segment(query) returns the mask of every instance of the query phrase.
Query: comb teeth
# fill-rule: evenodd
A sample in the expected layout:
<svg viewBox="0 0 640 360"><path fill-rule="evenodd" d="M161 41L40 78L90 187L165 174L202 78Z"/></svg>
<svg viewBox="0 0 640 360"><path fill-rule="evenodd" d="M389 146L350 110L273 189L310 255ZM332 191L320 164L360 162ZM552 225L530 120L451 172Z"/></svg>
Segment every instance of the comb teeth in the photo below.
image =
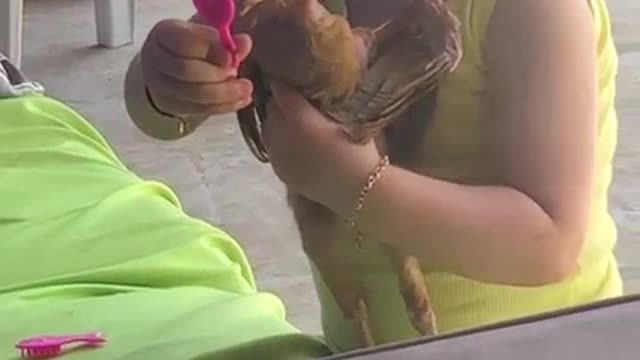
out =
<svg viewBox="0 0 640 360"><path fill-rule="evenodd" d="M53 356L58 355L61 351L61 346L51 345L50 346L46 346L30 348L25 348L21 349L21 353L22 357L40 358L44 358Z"/></svg>

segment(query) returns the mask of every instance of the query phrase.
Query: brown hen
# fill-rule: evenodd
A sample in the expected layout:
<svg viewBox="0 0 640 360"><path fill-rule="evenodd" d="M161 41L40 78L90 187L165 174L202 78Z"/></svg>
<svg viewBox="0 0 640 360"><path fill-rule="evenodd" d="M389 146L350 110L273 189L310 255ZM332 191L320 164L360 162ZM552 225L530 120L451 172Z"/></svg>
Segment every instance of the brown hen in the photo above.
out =
<svg viewBox="0 0 640 360"><path fill-rule="evenodd" d="M345 8L341 0L239 0L239 15L234 26L236 32L248 33L253 39L254 49L241 68L241 74L252 80L255 88L253 104L238 112L239 123L244 137L256 157L266 163L269 159L261 140L261 124L266 118L266 104L269 99L268 81L272 79L286 83L298 90L330 120L340 124L353 142L363 144L374 140L396 165L410 168L415 160L422 137L434 108L437 86L456 66L461 57L458 21L449 10L445 0L413 0L401 14L377 28L351 28L346 18ZM353 230L326 208L289 191L288 197L302 240L304 250L317 269L346 318L354 320L363 346L376 345L368 317L366 294L354 271L342 261L336 242L356 238ZM436 335L435 315L430 303L424 276L419 261L414 257L387 245L383 248L398 275L399 290L403 298L409 320L419 334ZM409 110L421 112L421 116L406 116Z"/></svg>

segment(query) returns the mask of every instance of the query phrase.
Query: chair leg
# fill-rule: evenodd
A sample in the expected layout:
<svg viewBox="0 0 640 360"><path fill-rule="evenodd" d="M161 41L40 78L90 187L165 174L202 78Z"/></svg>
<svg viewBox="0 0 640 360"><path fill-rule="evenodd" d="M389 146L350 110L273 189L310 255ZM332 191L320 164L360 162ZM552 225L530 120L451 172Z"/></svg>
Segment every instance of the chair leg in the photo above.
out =
<svg viewBox="0 0 640 360"><path fill-rule="evenodd" d="M132 44L134 40L135 18L135 0L94 0L95 19L97 30L97 40L99 45L111 48Z"/></svg>
<svg viewBox="0 0 640 360"><path fill-rule="evenodd" d="M23 0L0 0L0 50L15 66L19 68L21 64L22 53L23 23Z"/></svg>

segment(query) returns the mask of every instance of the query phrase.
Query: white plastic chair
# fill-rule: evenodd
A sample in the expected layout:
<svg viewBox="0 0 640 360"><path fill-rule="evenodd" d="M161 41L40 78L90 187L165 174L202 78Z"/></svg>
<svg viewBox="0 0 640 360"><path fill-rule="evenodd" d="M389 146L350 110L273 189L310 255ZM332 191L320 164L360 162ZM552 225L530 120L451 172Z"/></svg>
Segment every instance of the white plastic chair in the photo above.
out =
<svg viewBox="0 0 640 360"><path fill-rule="evenodd" d="M15 66L19 66L21 61L22 39L22 24L23 2L22 0L0 0L0 51L10 59Z"/></svg>
<svg viewBox="0 0 640 360"><path fill-rule="evenodd" d="M117 47L133 43L135 23L135 0L94 0L97 41L99 45L111 48ZM19 67L21 62L22 50L23 4L23 0L0 0L0 51L10 58L14 65Z"/></svg>
<svg viewBox="0 0 640 360"><path fill-rule="evenodd" d="M135 23L135 0L94 0L95 18L98 44L105 47L114 48L133 43L134 39Z"/></svg>

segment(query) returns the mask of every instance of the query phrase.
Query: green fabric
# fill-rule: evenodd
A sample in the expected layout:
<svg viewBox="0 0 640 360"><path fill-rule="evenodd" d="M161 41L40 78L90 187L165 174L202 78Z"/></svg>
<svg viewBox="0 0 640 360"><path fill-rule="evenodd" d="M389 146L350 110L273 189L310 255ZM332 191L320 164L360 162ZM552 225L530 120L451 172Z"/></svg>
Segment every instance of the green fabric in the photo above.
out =
<svg viewBox="0 0 640 360"><path fill-rule="evenodd" d="M101 349L71 352L64 359L152 359L157 360L214 359L240 359L242 354L254 352L260 354L260 359L286 359L317 357L329 354L326 347L318 338L303 335L286 321L283 305L275 295L258 292L247 259L238 244L224 232L204 222L185 215L172 191L160 183L145 181L126 169L100 135L78 114L59 102L43 95L0 100L0 270L0 359L14 359L17 354L14 344L20 339L36 335L101 331L108 337L108 344Z"/></svg>

